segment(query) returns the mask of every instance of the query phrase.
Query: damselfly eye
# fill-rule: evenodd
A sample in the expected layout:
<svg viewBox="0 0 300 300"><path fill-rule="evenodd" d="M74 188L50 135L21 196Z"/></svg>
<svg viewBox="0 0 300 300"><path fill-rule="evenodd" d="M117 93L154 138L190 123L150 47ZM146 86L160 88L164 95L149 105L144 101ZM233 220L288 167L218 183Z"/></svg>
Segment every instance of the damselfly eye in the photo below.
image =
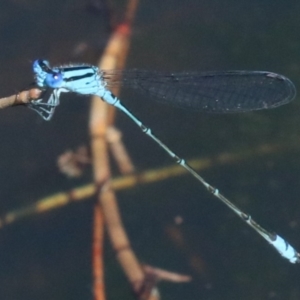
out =
<svg viewBox="0 0 300 300"><path fill-rule="evenodd" d="M58 72L54 72L56 73L51 73L47 74L45 81L45 84L50 87L53 88L57 88L61 87L61 86L63 82L63 77L62 73Z"/></svg>

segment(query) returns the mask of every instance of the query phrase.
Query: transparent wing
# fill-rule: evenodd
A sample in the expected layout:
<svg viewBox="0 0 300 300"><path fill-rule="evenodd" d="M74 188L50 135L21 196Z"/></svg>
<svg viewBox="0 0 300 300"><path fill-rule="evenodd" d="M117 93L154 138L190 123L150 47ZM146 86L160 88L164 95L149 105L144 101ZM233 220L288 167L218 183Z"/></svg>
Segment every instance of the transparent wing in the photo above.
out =
<svg viewBox="0 0 300 300"><path fill-rule="evenodd" d="M136 89L145 94L153 96L153 100L187 109L221 113L242 112L254 110L273 108L287 103L293 100L296 94L296 90L293 83L287 78L281 75L273 73L261 71L236 71L214 72L166 73L152 71L132 70L128 70L120 71L114 70L112 71L102 71L102 77L107 83L108 88L121 84Z"/></svg>

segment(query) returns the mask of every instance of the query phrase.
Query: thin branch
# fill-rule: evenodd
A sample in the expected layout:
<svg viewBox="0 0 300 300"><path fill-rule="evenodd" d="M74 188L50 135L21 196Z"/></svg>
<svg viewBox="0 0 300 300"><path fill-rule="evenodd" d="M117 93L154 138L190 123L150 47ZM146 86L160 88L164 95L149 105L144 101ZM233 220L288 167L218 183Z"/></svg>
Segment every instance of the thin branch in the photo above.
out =
<svg viewBox="0 0 300 300"><path fill-rule="evenodd" d="M15 222L23 218L53 210L77 201L84 201L95 195L96 191L96 186L93 182L66 192L61 192L39 199L34 203L27 206L9 212L3 215L0 219L0 228ZM192 159L187 161L195 170L200 171L219 166L237 164L248 160L261 158L273 154L280 154L286 151L291 151L298 150L300 146L298 142L293 144L263 144L254 149L250 149L234 153L229 153L225 152L213 157L198 159ZM184 175L188 173L178 165L173 164L165 167L146 170L137 174L132 174L114 178L111 179L111 186L115 191L134 188L135 187L142 184L148 184Z"/></svg>
<svg viewBox="0 0 300 300"><path fill-rule="evenodd" d="M29 89L21 91L16 94L7 97L1 98L0 99L0 109L3 109L11 106L22 105L29 103L39 98L40 98L41 95L43 91L35 87Z"/></svg>
<svg viewBox="0 0 300 300"><path fill-rule="evenodd" d="M104 300L105 298L104 270L103 259L103 252L104 230L104 220L102 211L98 203L94 206L94 222L93 231L94 229L93 236L93 251L92 255L93 265L93 286L94 298L98 300Z"/></svg>
<svg viewBox="0 0 300 300"><path fill-rule="evenodd" d="M142 268L132 249L124 227L122 223L115 195L111 187L110 180L111 172L110 172L107 148L107 129L113 122L115 113L113 108L109 106L98 98L94 96L92 100L90 119L90 124L91 145L93 160L94 180L99 192L97 196L102 208L110 239L117 256L118 260L121 265L131 284L132 289L140 300L147 300L140 297L139 293L144 282L145 276ZM108 43L102 58L98 65L100 69L123 69L129 48L131 28L134 13L130 13L131 19L124 24L119 25L111 37ZM132 10L131 0L128 9ZM112 91L117 95L119 90Z"/></svg>

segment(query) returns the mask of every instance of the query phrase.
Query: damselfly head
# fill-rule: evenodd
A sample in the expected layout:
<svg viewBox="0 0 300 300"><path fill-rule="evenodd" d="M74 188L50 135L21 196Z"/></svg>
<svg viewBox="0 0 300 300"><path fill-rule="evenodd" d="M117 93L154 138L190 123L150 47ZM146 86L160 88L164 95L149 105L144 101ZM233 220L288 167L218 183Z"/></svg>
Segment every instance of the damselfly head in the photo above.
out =
<svg viewBox="0 0 300 300"><path fill-rule="evenodd" d="M49 73L53 71L51 70L49 62L47 60L43 60L39 59L37 60L35 60L33 64L33 70L35 74L39 73L43 71L47 73Z"/></svg>
<svg viewBox="0 0 300 300"><path fill-rule="evenodd" d="M45 79L45 83L48 87L55 88L60 88L63 82L63 74L60 72L52 72L47 74Z"/></svg>

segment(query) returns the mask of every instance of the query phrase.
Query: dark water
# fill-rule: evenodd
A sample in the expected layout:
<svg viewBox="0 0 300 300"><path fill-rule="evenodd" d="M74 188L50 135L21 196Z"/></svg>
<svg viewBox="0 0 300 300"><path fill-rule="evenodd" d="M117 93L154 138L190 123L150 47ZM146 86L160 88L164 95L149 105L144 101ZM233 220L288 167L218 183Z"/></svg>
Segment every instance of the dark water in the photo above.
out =
<svg viewBox="0 0 300 300"><path fill-rule="evenodd" d="M299 268L285 261L259 237L255 234L189 176L186 176L118 193L121 211L134 249L141 261L168 270L193 275L193 283L177 285L165 282L158 285L163 299L243 299L300 299ZM135 22L128 67L181 71L186 70L231 70L236 69L267 70L287 75L299 87L300 66L299 61L300 3L296 1L259 0L197 1L141 1ZM133 111L155 130L158 136L183 157L212 157L222 152L234 153L249 150L265 143L277 143L294 148L277 154L260 157L253 156L249 160L227 166L216 166L202 173L204 177L268 228L276 230L300 250L299 227L300 202L299 198L300 164L298 143L300 126L298 98L291 104L274 110L240 115L211 115L195 114L139 100L137 94L125 92L123 96ZM91 262L92 200L18 222L0 231L0 300L71 299L92 299ZM104 47L108 36L107 11L103 10L96 14L87 9L87 1L72 0L60 1L2 0L0 6L0 68L1 96L8 95L32 82L31 63L36 58L47 58L55 64L73 61L94 63ZM73 180L67 179L57 171L56 156L67 150L89 142L87 125L89 101L80 97L65 97L53 120L47 123L26 108L13 108L0 111L0 214L33 203L41 197L89 182L92 176L88 170L81 179ZM117 123L122 130L130 153L139 170L167 165L171 160L124 117L119 115ZM105 260L108 299L133 299L126 281L107 244ZM113 12L115 19L120 19L125 1L114 1ZM185 220L179 227L174 224L174 218L179 215ZM84 45L85 52L78 52L79 45Z"/></svg>

